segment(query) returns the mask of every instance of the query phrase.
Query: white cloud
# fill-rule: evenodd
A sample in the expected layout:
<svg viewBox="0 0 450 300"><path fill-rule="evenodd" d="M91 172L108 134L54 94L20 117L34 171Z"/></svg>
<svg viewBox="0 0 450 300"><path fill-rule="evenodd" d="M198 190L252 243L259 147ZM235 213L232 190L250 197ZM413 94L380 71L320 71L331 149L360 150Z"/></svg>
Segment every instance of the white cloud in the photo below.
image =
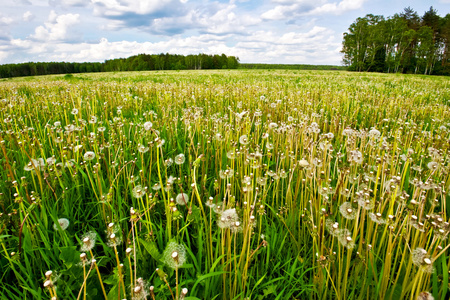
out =
<svg viewBox="0 0 450 300"><path fill-rule="evenodd" d="M107 16L112 16L121 15L124 13L132 13L142 15L155 13L165 9L170 5L174 8L174 7L181 2L177 0L159 0L155 1L129 0L123 0L119 1L115 0L91 0L92 3L96 5L97 12L98 12Z"/></svg>
<svg viewBox="0 0 450 300"><path fill-rule="evenodd" d="M9 17L0 16L0 26L3 25L9 25L13 23L14 22L13 18Z"/></svg>
<svg viewBox="0 0 450 300"><path fill-rule="evenodd" d="M30 21L35 18L34 13L33 15L30 11L26 11L23 15L22 19L24 20L22 21Z"/></svg>
<svg viewBox="0 0 450 300"><path fill-rule="evenodd" d="M57 5L66 6L85 6L89 4L90 4L91 1L89 0L49 0L49 5L53 6Z"/></svg>
<svg viewBox="0 0 450 300"><path fill-rule="evenodd" d="M71 38L72 40L73 36L68 35L69 31L72 27L80 22L79 18L79 14L68 14L58 15L52 10L49 15L48 21L44 23L44 26L39 26L35 29L35 33L31 37L34 39L42 41L59 41Z"/></svg>
<svg viewBox="0 0 450 300"><path fill-rule="evenodd" d="M316 8L309 12L309 14L313 15L326 14L341 14L348 11L355 10L361 8L365 0L344 0L338 3L328 3Z"/></svg>

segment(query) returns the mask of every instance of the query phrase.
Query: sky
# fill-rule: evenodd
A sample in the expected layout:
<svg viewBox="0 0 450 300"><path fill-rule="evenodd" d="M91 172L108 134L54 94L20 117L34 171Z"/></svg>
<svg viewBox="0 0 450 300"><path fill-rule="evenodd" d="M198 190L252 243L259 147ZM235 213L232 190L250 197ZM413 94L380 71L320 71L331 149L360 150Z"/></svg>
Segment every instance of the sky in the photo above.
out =
<svg viewBox="0 0 450 300"><path fill-rule="evenodd" d="M108 59L128 57L142 53L153 54L166 53L187 55L200 53L233 55L239 57L241 63L310 64L342 65L341 47L343 34L356 19L370 13L387 17L402 12L404 8L409 6L418 12L420 16L432 6L441 17L450 12L450 0L233 0L1 0L0 11L0 64L30 62L64 61L69 62L102 62Z"/></svg>

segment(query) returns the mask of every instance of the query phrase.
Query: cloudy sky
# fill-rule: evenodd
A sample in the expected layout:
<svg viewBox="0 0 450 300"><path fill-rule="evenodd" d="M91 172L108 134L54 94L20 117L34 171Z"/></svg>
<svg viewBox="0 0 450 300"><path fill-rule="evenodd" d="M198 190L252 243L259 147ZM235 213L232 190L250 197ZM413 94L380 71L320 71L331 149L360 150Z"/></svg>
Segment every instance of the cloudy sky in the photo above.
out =
<svg viewBox="0 0 450 300"><path fill-rule="evenodd" d="M432 5L441 17L450 12L450 0L231 0L0 0L0 64L34 61L68 61L72 62L95 61L129 56L141 53L157 54L169 52L175 54L222 54L238 56L243 63L331 64L340 66L342 58L340 54L342 35L354 20L369 13L387 16L402 12L409 5L421 15Z"/></svg>

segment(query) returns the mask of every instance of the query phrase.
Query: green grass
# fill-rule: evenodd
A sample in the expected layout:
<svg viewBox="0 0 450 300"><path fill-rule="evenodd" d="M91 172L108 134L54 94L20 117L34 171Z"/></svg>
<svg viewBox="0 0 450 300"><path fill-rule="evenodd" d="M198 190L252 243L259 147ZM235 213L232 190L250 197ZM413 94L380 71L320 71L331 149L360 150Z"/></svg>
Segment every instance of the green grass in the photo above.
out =
<svg viewBox="0 0 450 300"><path fill-rule="evenodd" d="M416 299L423 291L443 300L449 297L448 274L449 192L450 96L448 79L440 77L317 71L222 70L101 73L0 80L0 215L1 273L0 294L9 299L102 299L105 293L109 299L356 299ZM67 228L55 224L62 218L69 220ZM181 193L186 193L189 199L176 198Z"/></svg>

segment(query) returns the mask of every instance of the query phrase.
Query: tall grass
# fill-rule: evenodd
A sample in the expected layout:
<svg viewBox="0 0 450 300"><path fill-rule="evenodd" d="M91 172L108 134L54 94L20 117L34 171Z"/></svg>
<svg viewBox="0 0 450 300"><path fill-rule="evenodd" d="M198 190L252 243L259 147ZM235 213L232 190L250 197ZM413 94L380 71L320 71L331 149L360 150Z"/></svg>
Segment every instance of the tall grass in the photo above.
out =
<svg viewBox="0 0 450 300"><path fill-rule="evenodd" d="M343 72L241 71L152 72L78 75L69 79L59 76L0 81L0 220L1 268L0 294L9 299L410 299L433 296L441 300L449 298L449 195L450 95L448 81L438 77L347 73Z"/></svg>

